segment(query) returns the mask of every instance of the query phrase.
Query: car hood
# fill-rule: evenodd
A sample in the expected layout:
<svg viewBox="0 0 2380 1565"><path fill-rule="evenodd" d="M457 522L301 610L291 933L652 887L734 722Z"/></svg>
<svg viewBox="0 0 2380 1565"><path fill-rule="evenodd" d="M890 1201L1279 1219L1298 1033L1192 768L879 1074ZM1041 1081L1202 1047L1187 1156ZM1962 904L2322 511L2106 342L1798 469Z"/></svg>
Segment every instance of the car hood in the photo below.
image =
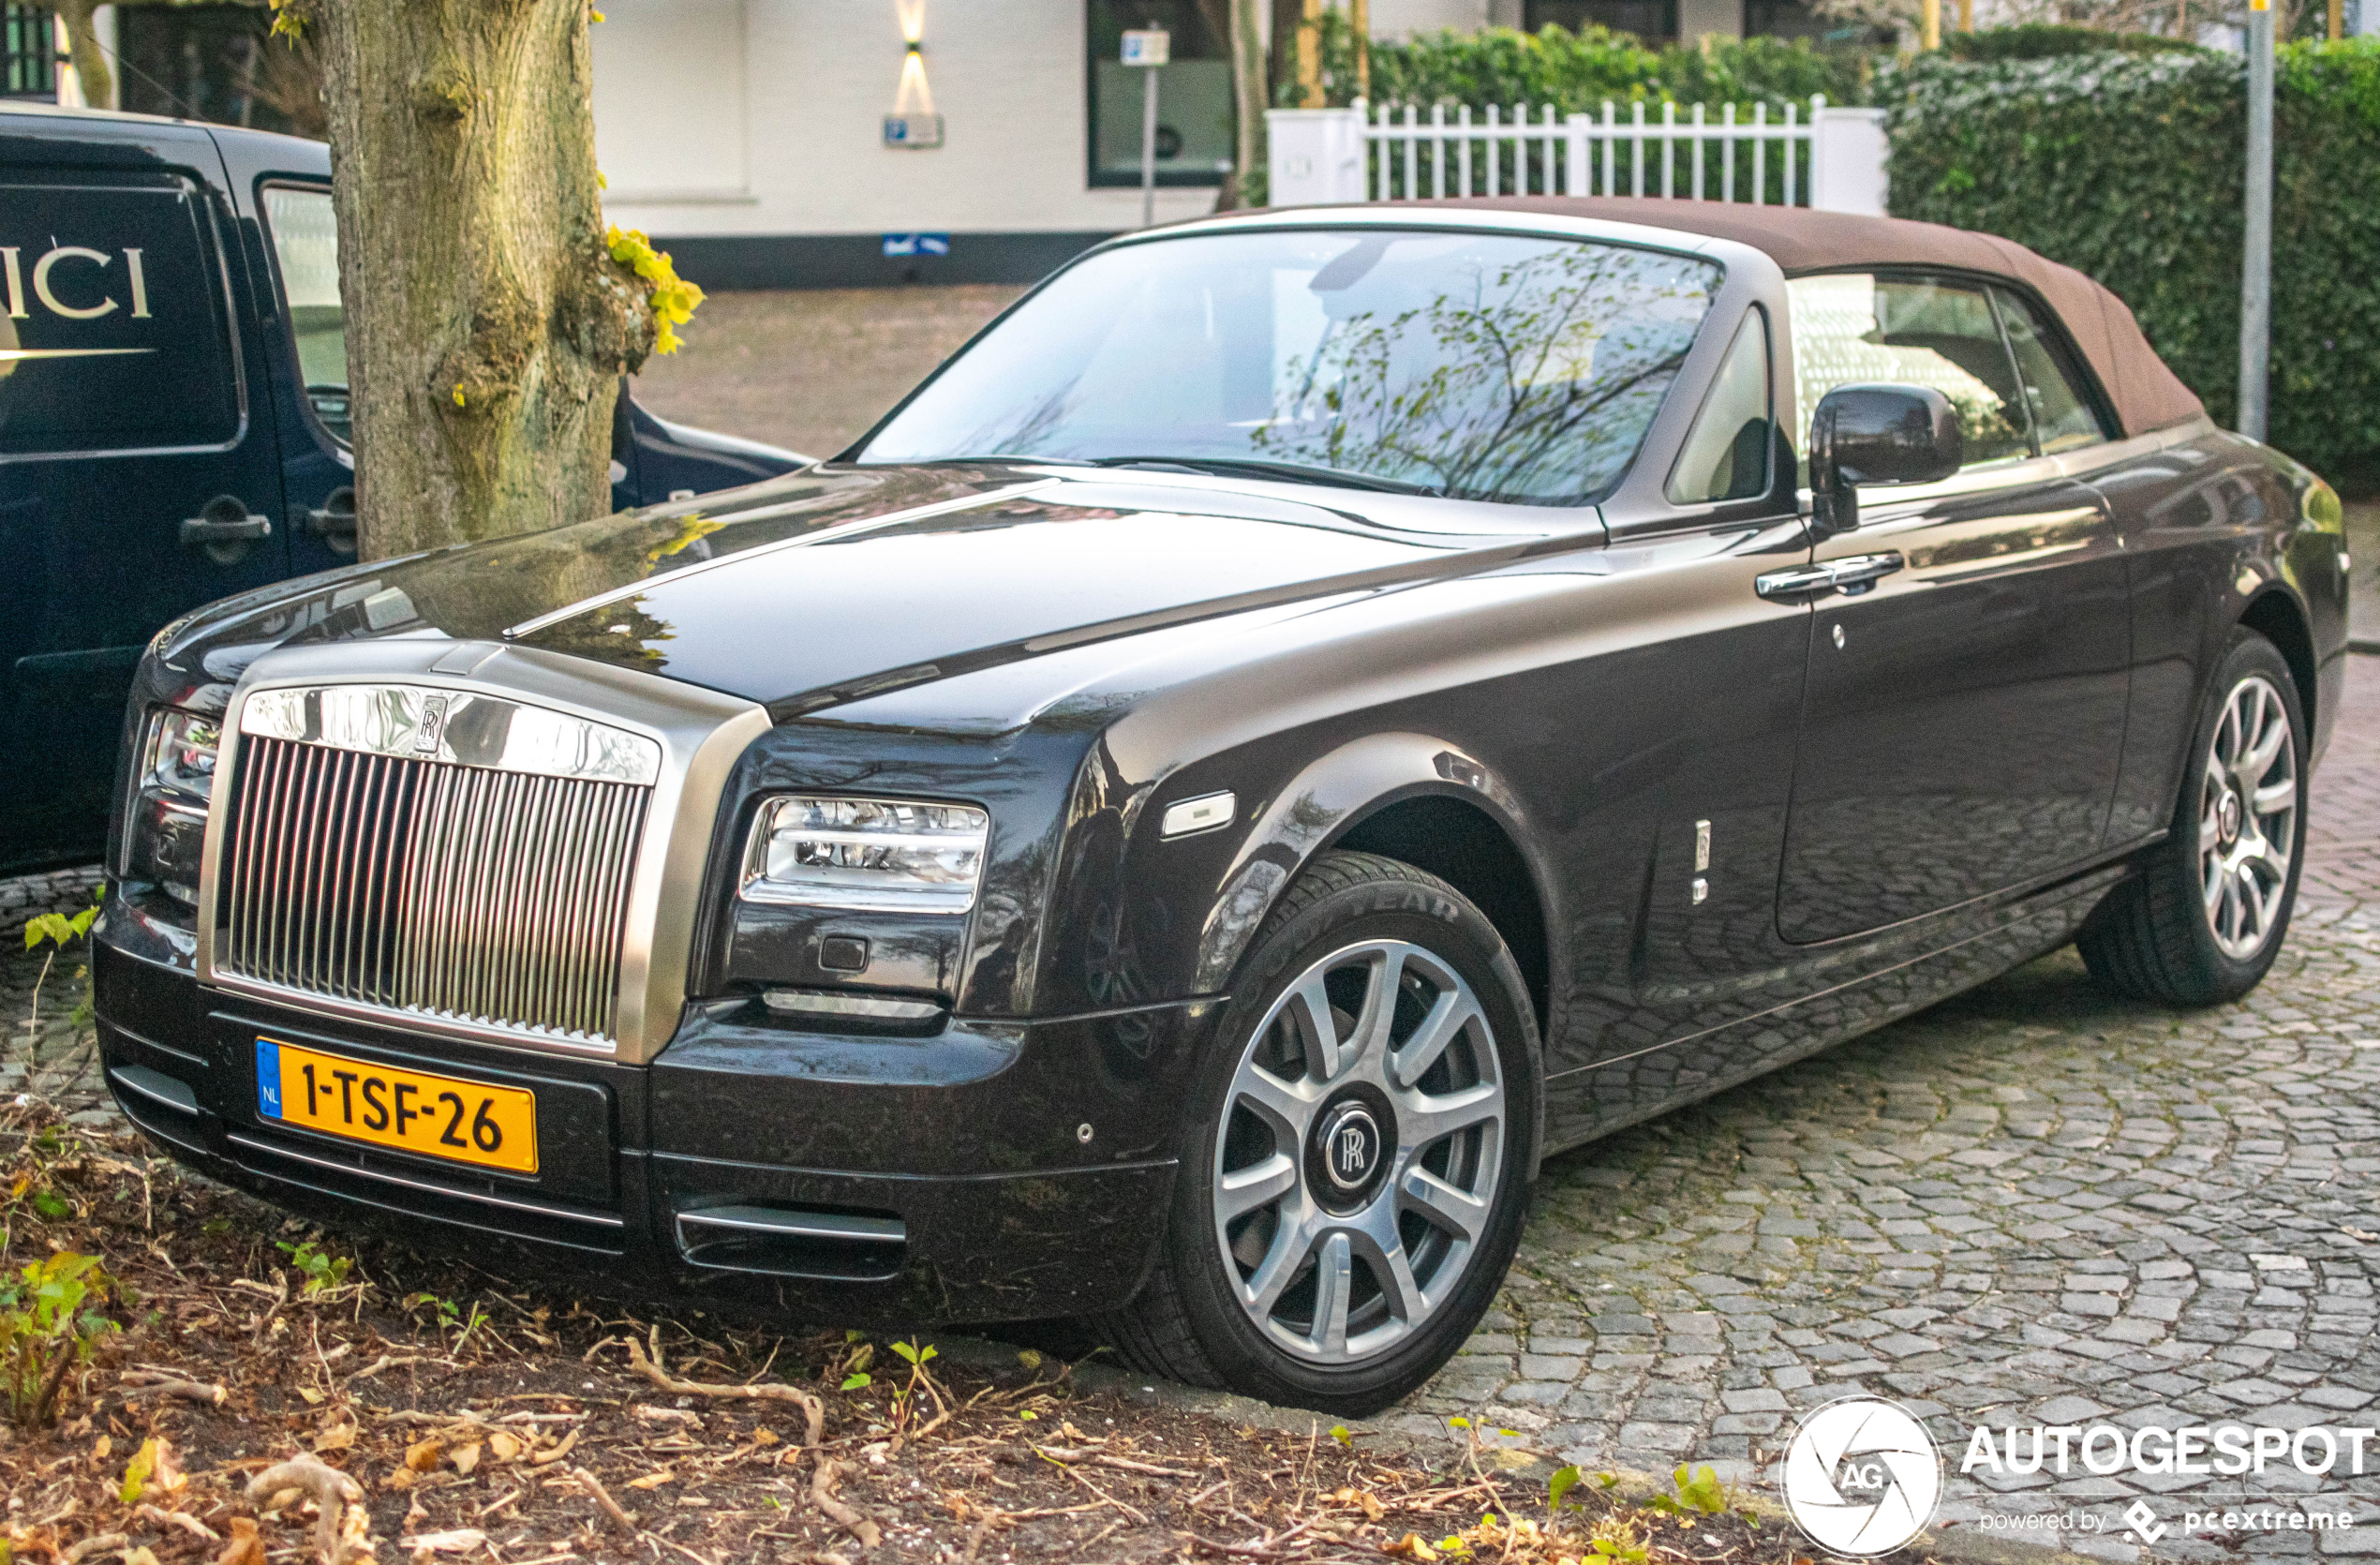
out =
<svg viewBox="0 0 2380 1565"><path fill-rule="evenodd" d="M765 703L780 719L958 673L1198 618L1493 567L1525 553L1547 534L1421 531L1421 509L1401 499L1315 490L1313 499L1282 498L1288 485L1030 465L939 464L914 468L820 468L695 501L636 511L528 536L437 551L337 574L243 615L209 615L171 640L173 664L224 681L270 647L394 635L498 640L657 674Z"/></svg>

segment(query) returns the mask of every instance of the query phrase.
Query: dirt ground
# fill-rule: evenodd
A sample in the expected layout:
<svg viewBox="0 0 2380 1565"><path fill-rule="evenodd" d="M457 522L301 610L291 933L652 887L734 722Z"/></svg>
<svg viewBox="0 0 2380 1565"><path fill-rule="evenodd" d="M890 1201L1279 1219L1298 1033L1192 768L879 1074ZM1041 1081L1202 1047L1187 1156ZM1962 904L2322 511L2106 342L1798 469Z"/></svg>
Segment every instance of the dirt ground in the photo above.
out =
<svg viewBox="0 0 2380 1565"><path fill-rule="evenodd" d="M662 417L828 457L847 445L1022 291L1006 285L888 289L724 292L708 295L682 334L687 343L675 355L650 360L635 380L638 401Z"/></svg>

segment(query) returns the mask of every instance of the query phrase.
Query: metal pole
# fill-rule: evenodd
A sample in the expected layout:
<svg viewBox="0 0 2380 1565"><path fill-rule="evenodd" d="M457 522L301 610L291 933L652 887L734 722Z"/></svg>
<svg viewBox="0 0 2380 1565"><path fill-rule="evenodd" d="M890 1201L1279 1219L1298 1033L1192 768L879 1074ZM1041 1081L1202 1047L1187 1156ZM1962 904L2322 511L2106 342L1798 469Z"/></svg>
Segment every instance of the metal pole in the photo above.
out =
<svg viewBox="0 0 2380 1565"><path fill-rule="evenodd" d="M1153 201L1158 116L1158 87L1156 67L1143 67L1144 85L1141 146L1143 206L1143 227L1153 226Z"/></svg>
<svg viewBox="0 0 2380 1565"><path fill-rule="evenodd" d="M2244 237L2239 360L2238 431L2261 441L2268 432L2271 273L2270 258L2273 163L2274 51L2273 16L2268 0L2251 0L2247 35L2248 70L2248 123L2246 136Z"/></svg>

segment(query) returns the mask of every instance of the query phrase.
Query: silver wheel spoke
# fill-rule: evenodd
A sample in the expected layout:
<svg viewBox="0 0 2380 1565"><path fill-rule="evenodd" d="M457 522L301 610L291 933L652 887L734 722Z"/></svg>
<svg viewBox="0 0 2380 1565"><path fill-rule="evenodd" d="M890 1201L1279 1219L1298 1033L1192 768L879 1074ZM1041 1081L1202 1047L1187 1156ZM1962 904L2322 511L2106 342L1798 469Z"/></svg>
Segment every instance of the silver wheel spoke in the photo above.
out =
<svg viewBox="0 0 2380 1565"><path fill-rule="evenodd" d="M1403 1047L1394 1052L1389 1079L1395 1087L1409 1087L1426 1074L1452 1040L1480 1012L1466 991L1447 990L1440 992L1431 1009Z"/></svg>
<svg viewBox="0 0 2380 1565"><path fill-rule="evenodd" d="M1210 1204L1218 1245L1243 1311L1272 1345L1300 1361L1340 1364L1368 1362L1406 1340L1458 1286L1483 1243L1503 1169L1505 1083L1490 1021L1472 987L1450 962L1426 947L1394 939L1360 940L1312 963L1282 991L1243 1047L1217 1134ZM1440 1142L1451 1145L1441 1174L1421 1168L1420 1158ZM1459 1083L1443 1094L1417 1090L1423 1076ZM1357 1001L1349 981L1360 973L1364 991ZM1403 1028L1398 1013L1420 1018Z"/></svg>
<svg viewBox="0 0 2380 1565"><path fill-rule="evenodd" d="M1343 1356L1347 1342L1347 1317L1353 1290L1353 1255L1349 1237L1343 1231L1333 1231L1325 1238L1316 1254L1316 1289L1311 1342L1325 1356Z"/></svg>
<svg viewBox="0 0 2380 1565"><path fill-rule="evenodd" d="M1406 1207L1418 1212L1451 1236L1468 1242L1477 1242L1483 1233L1490 1210L1488 1201L1455 1188L1421 1168L1407 1170L1400 1186Z"/></svg>
<svg viewBox="0 0 2380 1565"><path fill-rule="evenodd" d="M1215 1206L1218 1218L1227 1223L1268 1204L1298 1188L1299 1171L1295 1157L1277 1152L1258 1164L1219 1176Z"/></svg>
<svg viewBox="0 0 2380 1565"><path fill-rule="evenodd" d="M1309 973L1292 991L1294 1024L1304 1048L1309 1079L1325 1082L1338 1076L1341 1061L1341 1045L1321 970Z"/></svg>
<svg viewBox="0 0 2380 1565"><path fill-rule="evenodd" d="M1447 1137L1475 1126L1502 1121L1503 1095L1500 1085L1483 1084L1441 1096L1406 1095L1397 1102L1400 1126L1407 1144L1421 1150Z"/></svg>
<svg viewBox="0 0 2380 1565"><path fill-rule="evenodd" d="M2202 901L2207 926L2220 951L2237 961L2258 957L2280 925L2288 887L2298 823L2298 769L2289 708L2281 693L2265 675L2248 675L2228 693L2206 753L2197 841Z"/></svg>
<svg viewBox="0 0 2380 1565"><path fill-rule="evenodd" d="M1234 1101L1255 1110L1271 1124L1277 1137L1293 1145L1305 1134L1319 1097L1277 1078L1258 1066L1244 1067L1234 1088Z"/></svg>

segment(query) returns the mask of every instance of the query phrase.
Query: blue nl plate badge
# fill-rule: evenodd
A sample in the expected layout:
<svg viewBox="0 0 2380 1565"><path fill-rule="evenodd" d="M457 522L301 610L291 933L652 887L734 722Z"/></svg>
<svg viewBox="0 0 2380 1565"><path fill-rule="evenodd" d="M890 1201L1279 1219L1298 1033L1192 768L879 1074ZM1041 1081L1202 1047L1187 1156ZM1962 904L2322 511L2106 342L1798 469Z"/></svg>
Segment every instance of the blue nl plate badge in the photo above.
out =
<svg viewBox="0 0 2380 1565"><path fill-rule="evenodd" d="M256 1056L259 1103L262 1113L276 1119L282 1118L280 1055L278 1043L268 1038L259 1037L256 1041Z"/></svg>

